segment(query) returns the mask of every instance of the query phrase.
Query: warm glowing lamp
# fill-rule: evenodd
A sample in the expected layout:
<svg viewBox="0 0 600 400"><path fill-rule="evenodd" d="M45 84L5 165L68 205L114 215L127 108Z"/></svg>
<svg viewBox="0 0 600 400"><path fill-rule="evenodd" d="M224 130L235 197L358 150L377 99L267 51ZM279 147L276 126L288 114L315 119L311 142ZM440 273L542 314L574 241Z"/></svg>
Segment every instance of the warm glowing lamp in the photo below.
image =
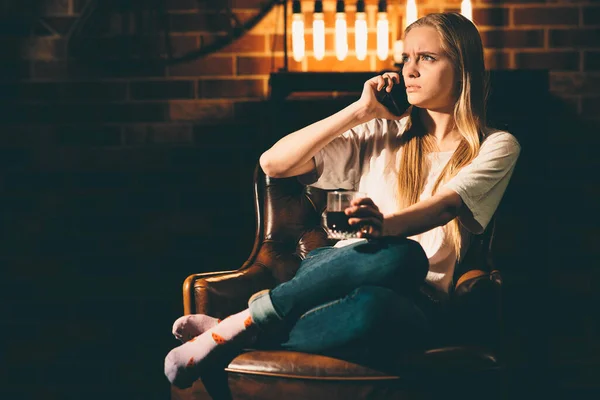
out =
<svg viewBox="0 0 600 400"><path fill-rule="evenodd" d="M472 21L472 5L470 0L463 0L461 4L461 14L467 18Z"/></svg>
<svg viewBox="0 0 600 400"><path fill-rule="evenodd" d="M385 0L380 0L378 5L377 24L377 55L380 60L385 60L388 58L389 48L389 22L387 16L387 5Z"/></svg>
<svg viewBox="0 0 600 400"><path fill-rule="evenodd" d="M345 5L343 0L338 0L336 7L335 30L335 48L336 58L341 61L345 59L348 53L347 26L345 10Z"/></svg>
<svg viewBox="0 0 600 400"><path fill-rule="evenodd" d="M405 15L405 28L417 20L417 8L416 1L414 0L407 0Z"/></svg>
<svg viewBox="0 0 600 400"><path fill-rule="evenodd" d="M358 60L365 60L367 55L368 33L366 17L364 0L358 0L356 6L355 31L355 37L356 55Z"/></svg>
<svg viewBox="0 0 600 400"><path fill-rule="evenodd" d="M315 59L320 60L324 59L325 47L325 26L324 21L323 6L322 1L316 0L314 6L313 23L312 27L313 31L313 50Z"/></svg>
<svg viewBox="0 0 600 400"><path fill-rule="evenodd" d="M292 4L292 8L293 12L292 17L292 50L293 58L296 62L300 62L304 58L305 52L304 25L304 18L301 9L301 2L298 0L294 0Z"/></svg>

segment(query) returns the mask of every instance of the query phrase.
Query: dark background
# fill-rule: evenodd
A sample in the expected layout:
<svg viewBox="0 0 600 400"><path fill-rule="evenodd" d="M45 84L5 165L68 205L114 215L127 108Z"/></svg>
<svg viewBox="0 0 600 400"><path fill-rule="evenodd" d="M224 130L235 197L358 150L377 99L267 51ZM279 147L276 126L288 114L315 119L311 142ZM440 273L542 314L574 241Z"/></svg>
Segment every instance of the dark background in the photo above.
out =
<svg viewBox="0 0 600 400"><path fill-rule="evenodd" d="M1 296L0 389L10 398L168 398L170 389L161 369L165 354L178 343L170 335L171 324L182 312L181 283L191 273L239 268L250 252L255 228L252 195L252 172L260 154L280 135L330 114L356 98L361 85L348 89L352 94L303 94L274 105L268 102L268 74L282 66L281 32L266 23L214 55L174 65L157 62L166 52L158 39L122 24L140 3L128 0L96 20L95 29L77 37L86 39L80 47L70 48L67 40L81 21L87 2L78 0L2 1L0 12L0 284ZM544 91L534 81L506 78L495 86L490 110L497 126L507 123L524 148L501 210L495 254L505 278L506 358L517 381L534 382L539 394L585 395L595 388L600 359L598 301L600 272L597 219L599 120L599 6L586 2L552 5L514 0L497 4L493 1L475 5L474 17L482 29L488 67L497 70L550 70ZM206 42L221 28L207 25L207 17L220 16L200 1L168 0L166 4L172 19L174 51L182 54ZM337 62L331 55L321 62L289 63L292 71L377 71L394 66L377 61L372 53L366 62ZM442 2L428 11L455 10L459 3ZM249 0L233 2L237 8L251 9L262 2ZM156 21L156 14L146 11L146 21Z"/></svg>

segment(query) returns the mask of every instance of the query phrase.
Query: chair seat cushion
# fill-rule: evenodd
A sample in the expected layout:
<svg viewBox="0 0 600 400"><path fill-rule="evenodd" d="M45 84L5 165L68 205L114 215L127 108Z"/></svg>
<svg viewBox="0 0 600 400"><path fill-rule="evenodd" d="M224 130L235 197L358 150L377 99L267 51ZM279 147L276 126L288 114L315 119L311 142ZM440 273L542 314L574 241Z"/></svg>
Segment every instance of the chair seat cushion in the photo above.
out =
<svg viewBox="0 0 600 400"><path fill-rule="evenodd" d="M387 372L371 367L340 359L319 355L288 351L249 351L241 354L232 360L226 369L230 373L310 380L378 380L382 381L399 380L415 377L419 374L460 374L493 370L499 367L496 357L488 350L482 348L457 346L432 349L398 362L393 373Z"/></svg>

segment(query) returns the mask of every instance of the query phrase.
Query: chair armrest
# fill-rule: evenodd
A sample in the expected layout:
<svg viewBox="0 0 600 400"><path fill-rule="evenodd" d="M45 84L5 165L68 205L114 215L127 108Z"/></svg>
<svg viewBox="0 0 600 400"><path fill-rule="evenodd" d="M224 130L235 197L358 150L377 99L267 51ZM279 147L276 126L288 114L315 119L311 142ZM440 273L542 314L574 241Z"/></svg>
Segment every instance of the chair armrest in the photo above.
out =
<svg viewBox="0 0 600 400"><path fill-rule="evenodd" d="M502 336L503 327L502 312L502 278L498 269L488 272L481 270L471 270L462 275L456 284L452 298L450 318L453 326L460 329L460 340L469 343L474 343L491 347L497 347Z"/></svg>
<svg viewBox="0 0 600 400"><path fill-rule="evenodd" d="M184 304L184 314L200 313L219 318L223 318L240 311L247 307L247 302L251 295L261 290L275 287L276 281L269 269L261 263L254 263L250 267L233 271L216 272L190 275L184 282L183 286Z"/></svg>
<svg viewBox="0 0 600 400"><path fill-rule="evenodd" d="M477 269L474 269L466 272L460 276L454 288L454 297L460 297L465 296L477 289L477 286L486 285L498 289L502 286L502 278L500 272L497 270L493 270L489 273L485 271Z"/></svg>
<svg viewBox="0 0 600 400"><path fill-rule="evenodd" d="M220 271L204 273L199 273L190 275L184 280L183 287L183 301L184 315L195 313L194 285L196 281L202 279L212 277L216 277L223 276L237 272L237 270L230 270L226 271Z"/></svg>

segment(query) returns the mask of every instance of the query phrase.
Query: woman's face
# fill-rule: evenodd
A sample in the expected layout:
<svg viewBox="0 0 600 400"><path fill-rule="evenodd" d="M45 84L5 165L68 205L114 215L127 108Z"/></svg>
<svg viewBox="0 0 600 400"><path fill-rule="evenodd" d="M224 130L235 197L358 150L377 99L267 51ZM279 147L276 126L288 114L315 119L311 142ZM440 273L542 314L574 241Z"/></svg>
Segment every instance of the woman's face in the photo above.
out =
<svg viewBox="0 0 600 400"><path fill-rule="evenodd" d="M450 59L443 50L440 36L433 27L415 27L405 35L403 58L404 63L402 71L409 103L418 107L432 110L445 111L452 110L456 101L455 89L457 84L456 73Z"/></svg>

